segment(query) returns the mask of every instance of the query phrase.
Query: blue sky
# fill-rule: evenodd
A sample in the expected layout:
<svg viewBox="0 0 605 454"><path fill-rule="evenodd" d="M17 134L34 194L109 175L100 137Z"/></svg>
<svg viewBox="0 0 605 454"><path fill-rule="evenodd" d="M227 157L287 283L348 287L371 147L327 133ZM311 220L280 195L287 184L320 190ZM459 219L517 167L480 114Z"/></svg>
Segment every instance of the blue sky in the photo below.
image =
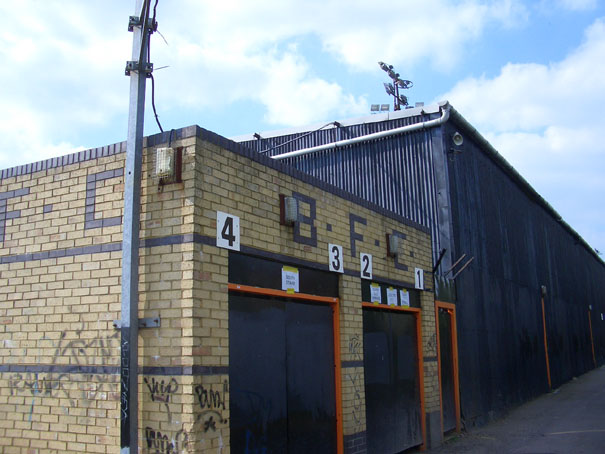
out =
<svg viewBox="0 0 605 454"><path fill-rule="evenodd" d="M403 78L414 81L414 87L406 93L411 103L447 100L481 132L590 245L605 253L605 152L603 111L605 103L605 6L603 0L522 0L478 1L412 0L392 2L361 0L256 1L159 0L157 10L160 33L152 37L151 59L156 69L156 104L164 130L196 124L227 137L366 115L373 103L389 103L382 84L388 80L376 63L381 60L394 65ZM0 9L0 169L124 140L127 132L128 78L124 76L125 61L131 59L132 35L127 32L128 16L134 14L134 0L25 0L1 3ZM145 134L159 132L150 111L149 83Z"/></svg>

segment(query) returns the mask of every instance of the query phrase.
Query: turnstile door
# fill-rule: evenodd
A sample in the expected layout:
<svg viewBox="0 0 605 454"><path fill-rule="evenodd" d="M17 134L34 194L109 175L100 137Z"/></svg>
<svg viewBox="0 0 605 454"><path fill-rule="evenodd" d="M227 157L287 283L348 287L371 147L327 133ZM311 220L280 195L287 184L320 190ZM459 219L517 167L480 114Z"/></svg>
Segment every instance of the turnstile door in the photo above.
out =
<svg viewBox="0 0 605 454"><path fill-rule="evenodd" d="M452 341L452 315L448 310L439 308L439 334L441 373L442 410L443 418L443 425L444 433L456 429L456 415L454 377L454 357Z"/></svg>
<svg viewBox="0 0 605 454"><path fill-rule="evenodd" d="M231 453L334 453L336 449L336 425L332 310L330 306L232 294L229 300L229 353Z"/></svg>
<svg viewBox="0 0 605 454"><path fill-rule="evenodd" d="M369 453L390 454L399 452L422 443L420 388L419 388L416 322L414 314L365 308L363 312L365 392L366 404L367 444Z"/></svg>

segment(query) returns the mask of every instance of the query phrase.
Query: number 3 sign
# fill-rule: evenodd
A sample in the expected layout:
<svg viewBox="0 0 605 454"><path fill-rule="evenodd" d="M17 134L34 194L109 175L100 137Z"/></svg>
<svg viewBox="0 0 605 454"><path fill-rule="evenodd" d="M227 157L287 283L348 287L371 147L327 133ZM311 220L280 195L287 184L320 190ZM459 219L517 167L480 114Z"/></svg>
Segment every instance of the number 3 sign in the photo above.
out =
<svg viewBox="0 0 605 454"><path fill-rule="evenodd" d="M330 271L341 273L344 273L343 254L342 246L333 244L329 244L329 267Z"/></svg>
<svg viewBox="0 0 605 454"><path fill-rule="evenodd" d="M217 247L220 247L240 251L240 222L239 217L229 214L223 212L217 211L217 234L216 243Z"/></svg>

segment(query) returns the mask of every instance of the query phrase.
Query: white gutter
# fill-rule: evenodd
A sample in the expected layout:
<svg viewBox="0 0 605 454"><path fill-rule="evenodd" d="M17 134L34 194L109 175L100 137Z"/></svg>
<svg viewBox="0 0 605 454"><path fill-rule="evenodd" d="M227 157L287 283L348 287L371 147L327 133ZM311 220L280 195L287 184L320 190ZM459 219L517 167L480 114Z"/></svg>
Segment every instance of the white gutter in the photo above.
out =
<svg viewBox="0 0 605 454"><path fill-rule="evenodd" d="M437 119L421 122L393 129L370 134L362 136L330 143L285 153L279 155L271 156L271 158L279 160L304 155L315 152L329 149L333 149L371 140L374 140L386 137L434 127L443 124L449 119L450 109L449 105L445 105L442 109L441 117Z"/></svg>

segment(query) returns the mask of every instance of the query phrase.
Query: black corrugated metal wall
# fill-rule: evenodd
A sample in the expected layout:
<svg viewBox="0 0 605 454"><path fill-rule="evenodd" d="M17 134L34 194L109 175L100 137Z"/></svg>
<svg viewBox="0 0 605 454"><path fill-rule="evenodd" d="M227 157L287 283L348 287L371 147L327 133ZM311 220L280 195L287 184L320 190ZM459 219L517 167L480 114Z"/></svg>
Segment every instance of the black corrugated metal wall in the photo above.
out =
<svg viewBox="0 0 605 454"><path fill-rule="evenodd" d="M605 267L540 205L533 201L483 150L466 138L462 152L449 155L449 169L455 256L466 253L468 257L475 257L474 263L458 277L456 283L462 413L467 424L480 423L510 407L548 391L541 302L541 285L548 290L544 300L551 377L553 388L594 367L588 317L589 305L593 305L593 328L597 359L603 363L603 329L599 314L605 311ZM454 132L453 125L448 124L446 138Z"/></svg>

